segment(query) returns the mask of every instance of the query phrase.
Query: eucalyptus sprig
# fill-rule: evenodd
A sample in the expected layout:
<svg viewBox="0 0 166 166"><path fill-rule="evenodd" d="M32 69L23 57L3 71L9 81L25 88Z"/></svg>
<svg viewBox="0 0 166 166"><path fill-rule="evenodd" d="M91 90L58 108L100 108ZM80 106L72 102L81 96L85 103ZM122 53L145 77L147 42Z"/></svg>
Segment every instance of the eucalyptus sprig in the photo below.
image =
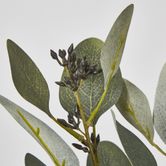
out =
<svg viewBox="0 0 166 166"><path fill-rule="evenodd" d="M7 43L7 48L11 67L11 71L14 84L17 90L23 98L40 109L44 113L61 128L74 137L72 145L74 149L81 150L87 157L87 166L157 166L157 163L153 155L141 140L134 134L117 121L113 110L111 110L117 132L126 154L116 145L112 142L108 140L104 141L100 139L100 134L97 130L96 125L100 117L113 106L116 106L125 119L139 131L143 134L150 144L166 156L166 152L154 142L154 127L165 144L166 142L166 101L166 66L165 64L160 75L155 98L154 113L152 117L148 99L142 91L132 83L121 76L120 63L125 45L129 28L133 13L134 5L132 4L125 8L118 17L104 42L97 38L89 38L82 41L75 47L72 43L67 50L59 48L58 52L50 50L51 57L63 68L61 80L55 82L59 87L59 100L64 110L68 112L67 117L62 118L54 116L49 107L49 101L50 95L48 86L46 81L42 74L30 57L14 42L8 38ZM55 166L80 166L79 159L68 144L52 129L46 124L36 117L3 96L0 96L0 102L11 115L44 149L52 160ZM45 166L45 164L30 153L25 154L25 166Z"/></svg>

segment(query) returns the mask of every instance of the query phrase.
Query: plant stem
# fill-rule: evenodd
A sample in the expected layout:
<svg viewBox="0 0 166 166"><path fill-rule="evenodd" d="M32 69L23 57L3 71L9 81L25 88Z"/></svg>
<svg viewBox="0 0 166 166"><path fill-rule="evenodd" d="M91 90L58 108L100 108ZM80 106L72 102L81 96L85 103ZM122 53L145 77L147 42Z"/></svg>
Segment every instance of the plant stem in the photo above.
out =
<svg viewBox="0 0 166 166"><path fill-rule="evenodd" d="M54 117L52 115L51 119L57 124L65 130L71 135L79 141L86 144L86 140L84 139L84 135L83 137L84 133L83 134L83 135L82 135L81 135L72 129L69 128L64 126L58 122L58 120ZM82 133L82 132L80 129L79 131Z"/></svg>
<svg viewBox="0 0 166 166"><path fill-rule="evenodd" d="M108 86L106 86L106 88L103 93L97 105L91 113L89 118L87 122L87 126L90 126L98 111L106 95L108 90Z"/></svg>
<svg viewBox="0 0 166 166"><path fill-rule="evenodd" d="M93 125L93 130L94 138L97 138L96 137L96 129L95 125ZM94 142L96 146L96 140L97 139L94 140L95 142Z"/></svg>
<svg viewBox="0 0 166 166"><path fill-rule="evenodd" d="M115 53L113 62L110 67L112 69L109 75L109 79L108 80L105 87L104 86L104 91L97 105L91 113L91 114L87 122L87 125L90 126L93 121L93 120L98 112L101 105L106 96L111 83L111 81L115 73L116 68L119 60L119 51L120 53L122 46L123 48L123 44L125 40L125 39L121 34L121 38L117 51Z"/></svg>
<svg viewBox="0 0 166 166"><path fill-rule="evenodd" d="M74 95L76 99L80 112L80 116L81 116L85 132L85 136L87 141L90 152L90 153L94 166L99 166L98 162L97 161L95 156L93 147L91 143L89 134L88 127L86 123L85 114L83 110L79 96L77 92L78 91L74 92Z"/></svg>
<svg viewBox="0 0 166 166"><path fill-rule="evenodd" d="M61 165L58 160L55 156L51 151L40 135L40 130L38 127L36 130L24 116L20 111L17 111L19 115L25 123L36 137L44 149L48 154L52 160L54 162L55 166L61 166Z"/></svg>
<svg viewBox="0 0 166 166"><path fill-rule="evenodd" d="M166 156L166 152L163 151L157 144L152 141L152 142L149 141L152 146L154 147L160 152L164 155Z"/></svg>
<svg viewBox="0 0 166 166"><path fill-rule="evenodd" d="M94 150L95 157L97 161L97 163L99 163L98 158L97 152L97 148L96 135L96 128L94 124L93 125L93 134L95 139L94 140L94 148L93 146Z"/></svg>
<svg viewBox="0 0 166 166"><path fill-rule="evenodd" d="M102 95L97 105L93 110L91 113L89 118L87 122L87 126L90 126L93 121L93 120L98 112L102 104L102 103L106 96L111 82L113 75L113 71L110 75L110 77L106 86L103 93L102 94Z"/></svg>

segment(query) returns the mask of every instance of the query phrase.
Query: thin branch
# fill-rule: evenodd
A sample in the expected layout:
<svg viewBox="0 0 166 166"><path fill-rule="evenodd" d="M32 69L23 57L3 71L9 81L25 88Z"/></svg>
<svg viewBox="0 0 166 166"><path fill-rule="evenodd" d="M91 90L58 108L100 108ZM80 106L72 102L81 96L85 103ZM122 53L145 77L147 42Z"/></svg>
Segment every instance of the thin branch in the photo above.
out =
<svg viewBox="0 0 166 166"><path fill-rule="evenodd" d="M85 114L83 110L79 96L77 92L78 91L74 92L75 97L78 105L79 107L80 112L80 116L81 116L85 132L85 134L87 141L90 152L90 156L91 155L94 166L99 166L99 163L97 161L95 156L93 147L91 143L89 134L88 127L86 123Z"/></svg>
<svg viewBox="0 0 166 166"><path fill-rule="evenodd" d="M87 141L85 140L84 135L83 137L84 133L83 132L79 130L83 135L79 134L80 133L78 133L72 129L64 126L58 122L58 121L55 117L51 116L53 117L50 117L53 121L65 130L71 135L75 138L82 143L85 143L85 145Z"/></svg>

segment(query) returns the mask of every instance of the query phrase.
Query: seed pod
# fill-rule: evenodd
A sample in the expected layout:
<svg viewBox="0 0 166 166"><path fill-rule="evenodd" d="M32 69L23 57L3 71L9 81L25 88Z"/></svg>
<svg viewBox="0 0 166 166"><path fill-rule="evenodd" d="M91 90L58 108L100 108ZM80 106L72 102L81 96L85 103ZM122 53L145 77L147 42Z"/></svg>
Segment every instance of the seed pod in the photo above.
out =
<svg viewBox="0 0 166 166"><path fill-rule="evenodd" d="M86 153L89 152L88 148L87 147L83 147L82 145L74 143L71 144L76 148L80 150L82 150Z"/></svg>
<svg viewBox="0 0 166 166"><path fill-rule="evenodd" d="M57 119L58 122L62 125L69 128L74 129L74 127L66 122L64 119Z"/></svg>
<svg viewBox="0 0 166 166"><path fill-rule="evenodd" d="M96 138L96 144L98 145L100 141L100 135L98 134Z"/></svg>
<svg viewBox="0 0 166 166"><path fill-rule="evenodd" d="M64 56L66 56L67 52L66 54L66 50L63 49L62 51Z"/></svg>
<svg viewBox="0 0 166 166"><path fill-rule="evenodd" d="M52 50L50 50L50 53L52 58L57 60L58 58L57 53Z"/></svg>
<svg viewBox="0 0 166 166"><path fill-rule="evenodd" d="M83 149L82 145L76 143L72 143L72 145L76 148L80 150L84 150Z"/></svg>
<svg viewBox="0 0 166 166"><path fill-rule="evenodd" d="M71 54L72 53L74 49L74 45L72 44L71 44L68 49L68 54Z"/></svg>
<svg viewBox="0 0 166 166"><path fill-rule="evenodd" d="M65 83L61 81L58 82L57 80L55 83L60 86L65 87L66 87Z"/></svg>
<svg viewBox="0 0 166 166"><path fill-rule="evenodd" d="M94 143L96 138L95 139L94 133L91 133L91 139L92 143Z"/></svg>
<svg viewBox="0 0 166 166"><path fill-rule="evenodd" d="M66 51L64 50L59 49L59 56L63 59L64 59L66 55Z"/></svg>
<svg viewBox="0 0 166 166"><path fill-rule="evenodd" d="M58 58L57 53L52 50L50 50L51 57L57 61L61 66L64 66Z"/></svg>
<svg viewBox="0 0 166 166"><path fill-rule="evenodd" d="M90 150L86 147L82 147L84 148L82 150L86 153L90 152L88 151Z"/></svg>
<svg viewBox="0 0 166 166"><path fill-rule="evenodd" d="M69 77L64 77L64 80L65 84L71 87L72 85L72 83Z"/></svg>
<svg viewBox="0 0 166 166"><path fill-rule="evenodd" d="M73 116L70 112L68 115L68 122L71 124L75 123L75 121Z"/></svg>

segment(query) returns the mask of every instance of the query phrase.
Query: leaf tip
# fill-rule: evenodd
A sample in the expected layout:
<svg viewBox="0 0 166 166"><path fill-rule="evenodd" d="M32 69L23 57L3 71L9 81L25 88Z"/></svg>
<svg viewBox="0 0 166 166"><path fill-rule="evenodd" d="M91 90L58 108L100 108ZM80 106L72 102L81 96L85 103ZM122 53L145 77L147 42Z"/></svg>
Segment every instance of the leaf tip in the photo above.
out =
<svg viewBox="0 0 166 166"><path fill-rule="evenodd" d="M18 45L13 41L11 39L7 39L6 43L7 47L8 53L12 50L14 50L12 49Z"/></svg>
<svg viewBox="0 0 166 166"><path fill-rule="evenodd" d="M132 17L134 9L134 4L131 4L129 5L123 10L121 14L124 15L124 13L127 13L125 15L129 15L127 16Z"/></svg>
<svg viewBox="0 0 166 166"><path fill-rule="evenodd" d="M14 42L10 39L7 39L6 43L7 45L7 47L13 43Z"/></svg>
<svg viewBox="0 0 166 166"><path fill-rule="evenodd" d="M126 9L133 11L134 9L134 4L129 4L131 5L128 5Z"/></svg>

